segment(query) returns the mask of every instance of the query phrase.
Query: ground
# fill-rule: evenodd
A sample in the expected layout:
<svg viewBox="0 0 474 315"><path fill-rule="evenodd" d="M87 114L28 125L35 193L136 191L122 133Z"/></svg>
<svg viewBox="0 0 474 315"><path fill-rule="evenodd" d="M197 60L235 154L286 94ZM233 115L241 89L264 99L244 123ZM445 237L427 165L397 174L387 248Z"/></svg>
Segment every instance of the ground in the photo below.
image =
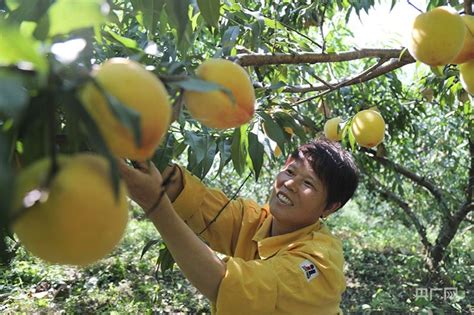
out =
<svg viewBox="0 0 474 315"><path fill-rule="evenodd" d="M10 267L4 268L0 274L0 313L30 313L34 312L81 313L194 313L210 313L210 307L206 299L193 288L177 268L164 273L157 271L156 264L160 244L155 245L140 259L142 249L148 240L158 238L152 224L140 218L137 210L122 243L107 259L84 269L46 265L20 248ZM362 314L370 311L374 314L418 314L429 308L436 314L469 314L468 305L473 303L472 267L474 256L466 250L473 237L467 233L461 234L451 247L451 257L448 261L446 280L449 286L457 289L459 295L453 300L445 300L440 291L434 291L432 300L417 299L416 288L436 289L442 285L430 281L430 275L424 272L420 243L415 233L404 226L373 219L371 223L354 205L326 221L334 233L343 240L346 260L347 289L343 296L342 307L346 314Z"/></svg>

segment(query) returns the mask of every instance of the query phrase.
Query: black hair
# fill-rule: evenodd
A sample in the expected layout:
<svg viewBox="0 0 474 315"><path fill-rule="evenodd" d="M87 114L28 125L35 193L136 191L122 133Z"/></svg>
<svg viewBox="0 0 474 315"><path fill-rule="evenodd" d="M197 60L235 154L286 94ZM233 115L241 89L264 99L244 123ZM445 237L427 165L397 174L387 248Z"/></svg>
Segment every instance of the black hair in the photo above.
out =
<svg viewBox="0 0 474 315"><path fill-rule="evenodd" d="M307 160L316 174L326 187L327 195L327 200L326 207L336 202L341 202L340 208L352 197L358 185L359 179L359 172L351 153L346 150L339 143L326 139L328 138L320 137L300 146L290 155L291 158L297 160L303 159Z"/></svg>

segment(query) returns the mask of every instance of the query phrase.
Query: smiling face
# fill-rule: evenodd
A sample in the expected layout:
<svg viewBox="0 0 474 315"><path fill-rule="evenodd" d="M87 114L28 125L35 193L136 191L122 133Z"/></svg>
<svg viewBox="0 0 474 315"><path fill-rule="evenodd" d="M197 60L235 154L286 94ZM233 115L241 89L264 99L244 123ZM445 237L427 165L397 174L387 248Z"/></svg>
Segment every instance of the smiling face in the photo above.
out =
<svg viewBox="0 0 474 315"><path fill-rule="evenodd" d="M272 235L278 235L291 232L312 224L316 222L323 214L325 216L335 211L341 203L338 202L327 206L327 194L326 187L314 171L309 163L304 158L298 159L290 158L284 167L278 174L274 183L273 190L269 200L270 211L273 215L272 230Z"/></svg>

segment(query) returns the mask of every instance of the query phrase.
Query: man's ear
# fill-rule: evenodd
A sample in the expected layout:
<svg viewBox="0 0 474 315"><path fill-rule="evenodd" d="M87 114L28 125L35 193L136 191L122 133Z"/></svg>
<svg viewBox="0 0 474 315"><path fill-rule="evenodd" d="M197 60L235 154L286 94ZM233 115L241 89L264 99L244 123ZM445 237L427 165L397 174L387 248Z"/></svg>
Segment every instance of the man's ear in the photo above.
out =
<svg viewBox="0 0 474 315"><path fill-rule="evenodd" d="M341 202L339 201L335 202L334 202L330 204L329 204L323 212L322 216L325 217L326 217L333 213L338 209L341 207Z"/></svg>

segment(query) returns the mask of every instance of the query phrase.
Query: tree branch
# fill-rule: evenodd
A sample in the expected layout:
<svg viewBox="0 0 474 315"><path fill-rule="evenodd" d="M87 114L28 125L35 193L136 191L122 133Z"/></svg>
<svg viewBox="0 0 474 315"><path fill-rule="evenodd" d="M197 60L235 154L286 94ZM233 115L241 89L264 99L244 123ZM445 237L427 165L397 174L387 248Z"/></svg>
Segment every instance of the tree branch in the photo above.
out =
<svg viewBox="0 0 474 315"><path fill-rule="evenodd" d="M351 85L351 82L358 81L364 76L368 75L368 73L379 67L388 60L384 59L380 59L376 64L365 70L361 73L353 78L347 79L341 82L337 82L331 83L324 81L318 77L314 77L319 81L323 83L323 85L313 86L315 85L301 86L290 86L284 89L283 92L298 93L304 93L314 91L326 91L325 95L327 92L335 90L343 86ZM319 95L311 98L323 96ZM304 101L299 101L298 103Z"/></svg>
<svg viewBox="0 0 474 315"><path fill-rule="evenodd" d="M323 7L323 11L321 15L321 20L319 24L321 36L323 40L322 48L321 49L323 53L325 52L326 48L326 40L324 35L324 31L323 26L324 28L324 22L326 11L328 6L324 5Z"/></svg>
<svg viewBox="0 0 474 315"><path fill-rule="evenodd" d="M428 190L435 198L441 206L444 214L447 219L451 219L452 217L443 197L440 189L436 185L425 178L388 159L384 157L378 156L374 152L370 150L367 155L374 160L383 165L392 169L396 172L402 175Z"/></svg>
<svg viewBox="0 0 474 315"><path fill-rule="evenodd" d="M467 15L473 15L472 4L472 0L465 0L464 3L464 13Z"/></svg>
<svg viewBox="0 0 474 315"><path fill-rule="evenodd" d="M472 120L469 125L469 129L470 133L468 135L470 158L469 178L466 193L466 200L460 208L449 220L444 220L434 246L430 254L433 259L433 266L437 267L446 254L446 249L456 234L462 221L465 219L470 212L474 211L474 134Z"/></svg>
<svg viewBox="0 0 474 315"><path fill-rule="evenodd" d="M323 50L324 50L324 46L323 46L315 41L310 37L309 36L302 33L298 30L286 24L281 22L282 21L278 21L280 24L292 31L296 33L302 37L306 39L315 45Z"/></svg>
<svg viewBox="0 0 474 315"><path fill-rule="evenodd" d="M390 72L407 64L414 62L412 61L395 60L393 59L385 64L383 59L378 62L378 63L371 67L365 70L361 73L354 77L341 82L330 89L326 88L322 86L316 86L312 89L322 90L323 92L317 95L306 98L298 101L291 105L298 105L312 100L318 98L331 92L342 87L358 84L365 82L384 74Z"/></svg>
<svg viewBox="0 0 474 315"><path fill-rule="evenodd" d="M380 193L382 197L397 204L405 213L410 219L412 223L415 227L417 231L426 250L428 251L431 249L432 245L427 238L426 231L424 226L417 217L407 202L402 199L401 197L390 191L386 189L380 188L383 186L378 180L373 177L369 177L372 182L372 186L374 186L376 190Z"/></svg>
<svg viewBox="0 0 474 315"><path fill-rule="evenodd" d="M337 53L330 53L326 54L318 53L308 53L304 52L297 54L284 54L280 53L276 54L240 54L233 58L236 62L242 66L256 66L269 65L292 64L311 64L333 62L337 62L357 60L367 58L384 58L388 59L395 58L408 63L415 62L414 58L405 49L362 49L360 50Z"/></svg>
<svg viewBox="0 0 474 315"><path fill-rule="evenodd" d="M470 164L468 183L466 191L466 199L465 203L461 206L459 210L455 212L453 216L453 220L462 220L466 217L468 213L474 210L474 141L473 137L474 135L474 131L471 130L471 136L469 140Z"/></svg>
<svg viewBox="0 0 474 315"><path fill-rule="evenodd" d="M292 105L297 105L319 97L342 87L365 82L384 74L392 71L416 61L407 51L400 49L363 49L358 51L324 54L312 53L290 54L240 54L230 59L243 66L256 66L278 64L297 64L304 63L308 64L338 62L356 60L366 58L381 58L378 62L354 77L338 82L326 82L321 78L317 77L315 78L323 84L312 86L288 86L282 92L297 93L303 93L316 91L320 91L323 93L299 101ZM187 79L190 76L182 75L168 75L158 74L159 78L166 83L170 83ZM269 88L260 83L254 83L255 88Z"/></svg>
<svg viewBox="0 0 474 315"><path fill-rule="evenodd" d="M289 30L294 32L312 43L323 50L323 46L317 42L309 36L301 32L297 29L279 20L278 19L278 23L283 26ZM270 20L275 20L275 19L264 16L261 12L257 11L253 11L249 9L245 8L244 7L244 12L253 16L257 15L266 18ZM228 18L230 16L226 15L227 19Z"/></svg>

